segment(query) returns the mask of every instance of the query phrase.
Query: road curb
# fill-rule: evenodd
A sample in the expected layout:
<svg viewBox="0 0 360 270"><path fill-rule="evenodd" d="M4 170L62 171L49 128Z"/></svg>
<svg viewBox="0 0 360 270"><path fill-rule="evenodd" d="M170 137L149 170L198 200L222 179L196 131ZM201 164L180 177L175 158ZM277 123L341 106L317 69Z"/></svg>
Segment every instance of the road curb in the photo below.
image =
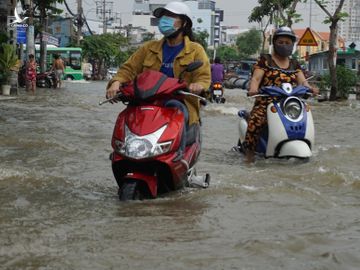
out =
<svg viewBox="0 0 360 270"><path fill-rule="evenodd" d="M7 96L0 95L0 101L13 100L17 99L17 97Z"/></svg>

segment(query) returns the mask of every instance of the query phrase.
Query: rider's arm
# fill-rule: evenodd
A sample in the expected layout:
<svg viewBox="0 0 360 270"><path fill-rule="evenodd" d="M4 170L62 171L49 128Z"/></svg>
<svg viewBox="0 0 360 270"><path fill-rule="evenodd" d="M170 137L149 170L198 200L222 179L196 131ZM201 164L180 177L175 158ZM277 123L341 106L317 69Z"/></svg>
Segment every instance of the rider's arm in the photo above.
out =
<svg viewBox="0 0 360 270"><path fill-rule="evenodd" d="M205 51L201 45L196 43L195 45L194 43L195 49L195 59L200 61L204 64L202 66L193 72L192 76L194 80L189 86L189 90L195 94L199 94L203 91L208 91L211 81L211 70L210 63Z"/></svg>
<svg viewBox="0 0 360 270"><path fill-rule="evenodd" d="M248 95L250 96L258 94L260 85L261 82L265 73L265 71L264 70L260 68L255 68L257 69L254 69L251 79L249 87Z"/></svg>
<svg viewBox="0 0 360 270"><path fill-rule="evenodd" d="M123 83L131 81L136 77L136 75L142 72L143 64L147 51L145 46L142 46L130 56L128 60L119 68L117 72L109 82L106 88L106 97L111 98L115 96L119 90L119 89Z"/></svg>
<svg viewBox="0 0 360 270"><path fill-rule="evenodd" d="M309 88L313 95L317 95L319 94L319 90L318 87L314 86L315 85L310 85L308 81L307 81L303 72L301 71L300 70L297 74L297 79L298 85L302 85Z"/></svg>
<svg viewBox="0 0 360 270"><path fill-rule="evenodd" d="M143 46L142 46L133 53L123 65L119 68L117 72L109 82L107 89L114 81L120 81L118 82L123 83L131 81L139 74L143 71L143 64L145 57L148 52L148 50L145 45Z"/></svg>

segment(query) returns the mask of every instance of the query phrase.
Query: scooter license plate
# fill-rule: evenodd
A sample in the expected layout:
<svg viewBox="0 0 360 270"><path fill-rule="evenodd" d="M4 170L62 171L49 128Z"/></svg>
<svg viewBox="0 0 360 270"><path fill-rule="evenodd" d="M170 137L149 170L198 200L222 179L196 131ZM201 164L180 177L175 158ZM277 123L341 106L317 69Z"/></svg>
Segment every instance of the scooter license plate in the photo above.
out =
<svg viewBox="0 0 360 270"><path fill-rule="evenodd" d="M214 90L214 95L222 95L222 91L220 90Z"/></svg>

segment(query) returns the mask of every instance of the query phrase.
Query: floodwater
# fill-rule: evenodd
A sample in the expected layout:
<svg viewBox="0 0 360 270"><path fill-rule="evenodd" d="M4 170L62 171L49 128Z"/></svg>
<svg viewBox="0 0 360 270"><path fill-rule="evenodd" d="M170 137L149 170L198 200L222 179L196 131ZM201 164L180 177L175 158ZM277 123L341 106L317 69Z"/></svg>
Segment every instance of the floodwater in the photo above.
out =
<svg viewBox="0 0 360 270"><path fill-rule="evenodd" d="M38 89L35 96L22 91L16 100L0 101L0 269L95 269L147 269L220 269L267 270L278 269L305 270L360 269L360 225L360 102L354 100L336 103L309 101L312 105L316 132L316 144L314 155L310 161L259 159L252 165L245 164L241 155L230 150L237 141L237 111L241 108L250 108L252 103L240 89L226 90L226 104L210 104L202 111L204 142L197 172L212 174L209 189L184 189L154 200L122 203L117 198L117 189L108 158L111 149L110 142L114 121L122 105L96 105L103 97L106 82L82 83L67 83L66 88L58 90Z"/></svg>

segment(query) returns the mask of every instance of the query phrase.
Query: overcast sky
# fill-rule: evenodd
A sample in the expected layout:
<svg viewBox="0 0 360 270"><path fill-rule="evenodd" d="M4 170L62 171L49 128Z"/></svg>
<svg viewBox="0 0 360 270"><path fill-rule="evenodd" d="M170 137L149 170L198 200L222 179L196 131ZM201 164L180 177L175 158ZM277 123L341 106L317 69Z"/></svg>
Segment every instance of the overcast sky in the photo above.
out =
<svg viewBox="0 0 360 270"><path fill-rule="evenodd" d="M239 26L242 30L253 26L257 25L248 23L248 18L253 8L258 5L258 0L216 0L216 7L224 10L224 20L223 25L234 26ZM302 14L303 22L293 25L293 28L304 28L309 26L310 22L310 5L312 6L311 27L319 31L329 31L328 25L321 24L325 17L323 11L312 1L314 3L300 4L298 6L297 11ZM111 0L113 3L113 11L116 12L121 13L123 24L128 21L132 11L134 0ZM92 28L96 28L101 22L90 21L92 19L96 20L96 0L83 0L83 6L84 12ZM72 12L76 13L76 0L66 0L72 11ZM150 0L151 3L165 3L170 2L170 0ZM98 29L91 29L98 32Z"/></svg>

